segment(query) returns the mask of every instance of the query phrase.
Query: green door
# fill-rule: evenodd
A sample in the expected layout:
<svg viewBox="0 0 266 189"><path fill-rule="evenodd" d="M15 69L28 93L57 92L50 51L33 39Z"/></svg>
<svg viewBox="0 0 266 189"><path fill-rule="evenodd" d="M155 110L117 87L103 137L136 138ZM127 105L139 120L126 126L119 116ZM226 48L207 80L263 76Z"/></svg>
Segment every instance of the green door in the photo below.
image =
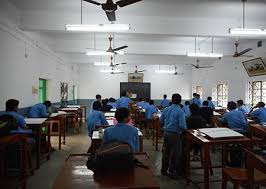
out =
<svg viewBox="0 0 266 189"><path fill-rule="evenodd" d="M46 80L44 79L39 79L39 101L42 102L43 102L47 100L46 95Z"/></svg>

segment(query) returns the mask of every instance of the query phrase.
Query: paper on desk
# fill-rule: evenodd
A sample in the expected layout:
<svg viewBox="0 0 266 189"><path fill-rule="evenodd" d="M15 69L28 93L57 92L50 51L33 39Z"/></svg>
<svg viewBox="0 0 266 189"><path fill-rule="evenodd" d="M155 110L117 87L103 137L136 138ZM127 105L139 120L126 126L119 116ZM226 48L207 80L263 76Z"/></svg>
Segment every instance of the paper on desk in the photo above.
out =
<svg viewBox="0 0 266 189"><path fill-rule="evenodd" d="M221 114L215 111L213 111L213 115L216 116L221 116Z"/></svg>
<svg viewBox="0 0 266 189"><path fill-rule="evenodd" d="M220 138L237 137L243 137L243 135L235 131L228 128L205 128L201 129L197 129L201 132L212 138Z"/></svg>
<svg viewBox="0 0 266 189"><path fill-rule="evenodd" d="M115 115L115 113L113 112L108 112L103 115L106 117L114 117Z"/></svg>
<svg viewBox="0 0 266 189"><path fill-rule="evenodd" d="M41 124L47 120L47 118L25 118L26 124Z"/></svg>

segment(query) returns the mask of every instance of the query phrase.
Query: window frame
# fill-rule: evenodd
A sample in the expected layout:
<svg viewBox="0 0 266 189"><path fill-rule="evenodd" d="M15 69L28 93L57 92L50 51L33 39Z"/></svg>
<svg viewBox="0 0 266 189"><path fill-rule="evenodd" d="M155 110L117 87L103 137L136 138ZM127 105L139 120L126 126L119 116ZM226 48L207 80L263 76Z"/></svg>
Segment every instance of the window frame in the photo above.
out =
<svg viewBox="0 0 266 189"><path fill-rule="evenodd" d="M226 107L228 102L228 84L226 83L218 83L220 84L215 84L213 87L212 95L214 100L217 102L217 106Z"/></svg>
<svg viewBox="0 0 266 189"><path fill-rule="evenodd" d="M266 87L264 89L264 85L265 87L266 85L266 81L250 81L249 84L249 103L253 106L257 104L258 102L262 101L266 101L266 91ZM255 85L258 84L259 82L259 86L258 89L254 89L258 86ZM258 91L259 95L255 95L256 92L254 90ZM254 98L258 98L259 99L254 99ZM265 95L263 95L264 93Z"/></svg>

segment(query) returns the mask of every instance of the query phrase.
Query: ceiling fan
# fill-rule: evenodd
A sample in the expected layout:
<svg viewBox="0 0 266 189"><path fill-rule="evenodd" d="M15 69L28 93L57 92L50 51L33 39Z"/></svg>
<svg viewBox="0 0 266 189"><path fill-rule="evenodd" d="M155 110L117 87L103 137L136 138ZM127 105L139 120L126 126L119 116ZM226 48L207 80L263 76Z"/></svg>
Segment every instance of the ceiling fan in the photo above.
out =
<svg viewBox="0 0 266 189"><path fill-rule="evenodd" d="M174 75L184 75L184 73L179 73L177 70L177 66L175 66L175 71Z"/></svg>
<svg viewBox="0 0 266 189"><path fill-rule="evenodd" d="M134 73L142 73L148 71L146 70L138 70L138 66L135 66L135 70Z"/></svg>
<svg viewBox="0 0 266 189"><path fill-rule="evenodd" d="M110 74L123 74L125 72L119 71L118 72L114 70L114 67L111 68L112 72L111 70Z"/></svg>
<svg viewBox="0 0 266 189"><path fill-rule="evenodd" d="M197 64L195 65L196 64L191 64L191 66L197 69L206 68L210 68L215 66L200 66L199 63L200 62L198 58L197 60Z"/></svg>
<svg viewBox="0 0 266 189"><path fill-rule="evenodd" d="M133 4L137 2L141 1L143 0L121 0L114 3L113 0L107 0L106 3L100 3L96 1L92 0L83 0L83 1L96 5L101 6L102 8L105 12L107 16L109 21L111 22L116 21L116 17L115 12L117 10L117 6L122 7L129 6L127 5Z"/></svg>
<svg viewBox="0 0 266 189"><path fill-rule="evenodd" d="M114 58L115 57L111 56L111 62L109 66L113 68L118 66L121 65L125 65L128 63L118 63L116 64L113 62Z"/></svg>
<svg viewBox="0 0 266 189"><path fill-rule="evenodd" d="M252 49L253 48L248 48L240 52L238 52L239 43L237 40L235 43L235 48L236 50L233 56L233 57L237 58L236 57L244 56L243 55L251 51ZM249 57L253 57L251 56L246 56Z"/></svg>

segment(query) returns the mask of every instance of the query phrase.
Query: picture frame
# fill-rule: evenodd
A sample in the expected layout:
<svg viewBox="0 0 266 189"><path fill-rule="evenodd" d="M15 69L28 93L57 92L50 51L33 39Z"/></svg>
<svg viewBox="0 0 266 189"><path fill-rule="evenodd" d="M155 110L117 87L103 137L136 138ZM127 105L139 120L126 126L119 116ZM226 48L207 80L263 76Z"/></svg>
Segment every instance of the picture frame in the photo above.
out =
<svg viewBox="0 0 266 189"><path fill-rule="evenodd" d="M144 74L142 73L129 73L128 76L128 82L139 83L143 83Z"/></svg>
<svg viewBox="0 0 266 189"><path fill-rule="evenodd" d="M261 59L263 58L257 58L249 60L242 62L242 63L249 76L250 77L264 75L266 75L266 66L263 60Z"/></svg>

